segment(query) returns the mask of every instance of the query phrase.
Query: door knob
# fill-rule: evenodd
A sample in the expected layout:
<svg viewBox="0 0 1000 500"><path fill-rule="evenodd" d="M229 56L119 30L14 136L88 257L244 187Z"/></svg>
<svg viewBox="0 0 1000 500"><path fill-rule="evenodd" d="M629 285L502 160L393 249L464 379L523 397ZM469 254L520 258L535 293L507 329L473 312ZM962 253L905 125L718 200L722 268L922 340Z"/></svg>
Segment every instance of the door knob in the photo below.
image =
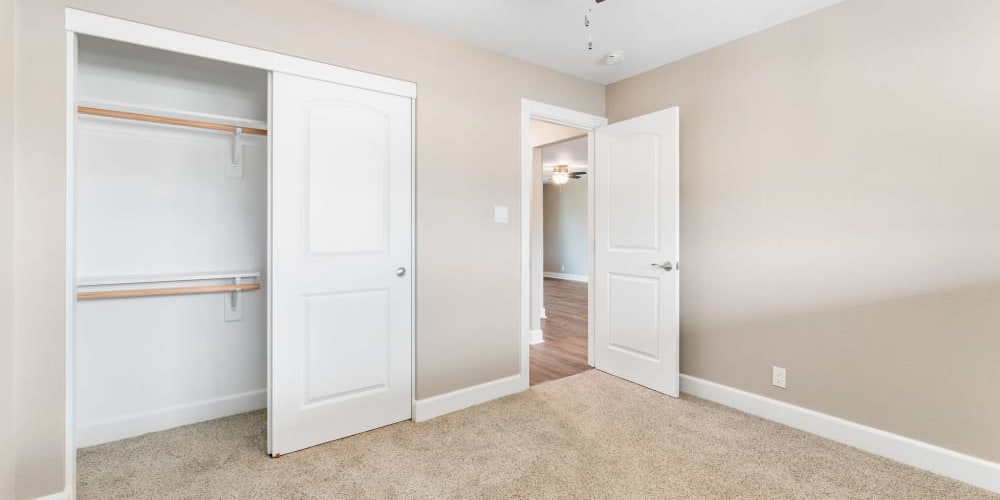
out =
<svg viewBox="0 0 1000 500"><path fill-rule="evenodd" d="M406 270L405 267L400 267L396 269L396 275L400 277L404 276L406 274Z"/></svg>
<svg viewBox="0 0 1000 500"><path fill-rule="evenodd" d="M651 265L654 267L658 267L668 272L673 270L673 266L671 262L667 261L663 263L652 263Z"/></svg>

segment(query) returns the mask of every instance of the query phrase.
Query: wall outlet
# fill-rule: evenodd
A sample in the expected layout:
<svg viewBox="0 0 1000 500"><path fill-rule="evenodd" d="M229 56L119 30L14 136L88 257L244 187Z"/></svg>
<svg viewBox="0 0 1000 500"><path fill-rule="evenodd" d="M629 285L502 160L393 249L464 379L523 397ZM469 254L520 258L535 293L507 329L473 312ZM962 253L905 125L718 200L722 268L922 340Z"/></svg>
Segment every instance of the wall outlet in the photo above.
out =
<svg viewBox="0 0 1000 500"><path fill-rule="evenodd" d="M781 367L772 366L772 385L782 388L786 388L786 369Z"/></svg>
<svg viewBox="0 0 1000 500"><path fill-rule="evenodd" d="M561 271L564 272L565 270L565 265L561 265Z"/></svg>

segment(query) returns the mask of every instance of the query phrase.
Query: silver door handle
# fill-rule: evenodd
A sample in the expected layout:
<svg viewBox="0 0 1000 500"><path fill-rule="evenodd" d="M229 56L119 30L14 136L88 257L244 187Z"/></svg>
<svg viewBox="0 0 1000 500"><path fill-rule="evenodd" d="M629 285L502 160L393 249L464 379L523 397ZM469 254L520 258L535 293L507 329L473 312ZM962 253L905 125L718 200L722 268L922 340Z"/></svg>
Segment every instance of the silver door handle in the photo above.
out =
<svg viewBox="0 0 1000 500"><path fill-rule="evenodd" d="M667 261L663 263L652 263L651 265L654 267L658 267L664 270L665 271L669 272L673 270L673 264L669 261Z"/></svg>
<svg viewBox="0 0 1000 500"><path fill-rule="evenodd" d="M400 267L396 269L396 275L400 277L404 276L406 273L406 268L404 267Z"/></svg>

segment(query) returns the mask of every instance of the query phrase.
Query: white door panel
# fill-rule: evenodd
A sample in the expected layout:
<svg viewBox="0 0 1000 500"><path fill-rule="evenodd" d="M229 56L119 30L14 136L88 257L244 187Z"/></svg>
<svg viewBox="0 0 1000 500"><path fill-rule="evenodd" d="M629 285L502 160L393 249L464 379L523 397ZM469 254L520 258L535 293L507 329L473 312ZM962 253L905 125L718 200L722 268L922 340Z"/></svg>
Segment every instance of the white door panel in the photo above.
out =
<svg viewBox="0 0 1000 500"><path fill-rule="evenodd" d="M678 231L679 113L677 107L599 128L596 135L595 201L596 333L596 362L599 369L673 396L679 396L679 325L677 260L679 256ZM669 270L660 264L669 263Z"/></svg>
<svg viewBox="0 0 1000 500"><path fill-rule="evenodd" d="M407 98L274 72L272 126L272 232L271 441L271 454L286 453L411 418L411 271L397 276L396 268L411 268L411 193L412 105Z"/></svg>

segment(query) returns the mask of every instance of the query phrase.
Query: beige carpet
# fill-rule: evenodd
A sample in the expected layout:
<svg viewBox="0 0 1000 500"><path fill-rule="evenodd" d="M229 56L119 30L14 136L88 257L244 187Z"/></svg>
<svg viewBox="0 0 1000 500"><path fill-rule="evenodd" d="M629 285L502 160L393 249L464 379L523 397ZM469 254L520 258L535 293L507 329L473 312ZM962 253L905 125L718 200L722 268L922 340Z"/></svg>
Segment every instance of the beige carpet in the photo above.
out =
<svg viewBox="0 0 1000 500"><path fill-rule="evenodd" d="M644 498L739 499L894 498L903 499L1000 498L984 491L695 398L672 399L594 370L575 376L535 386L530 391L420 424L402 423L274 459L265 456L265 413L250 413L84 449L79 452L79 498L231 498L235 499L364 498Z"/></svg>

